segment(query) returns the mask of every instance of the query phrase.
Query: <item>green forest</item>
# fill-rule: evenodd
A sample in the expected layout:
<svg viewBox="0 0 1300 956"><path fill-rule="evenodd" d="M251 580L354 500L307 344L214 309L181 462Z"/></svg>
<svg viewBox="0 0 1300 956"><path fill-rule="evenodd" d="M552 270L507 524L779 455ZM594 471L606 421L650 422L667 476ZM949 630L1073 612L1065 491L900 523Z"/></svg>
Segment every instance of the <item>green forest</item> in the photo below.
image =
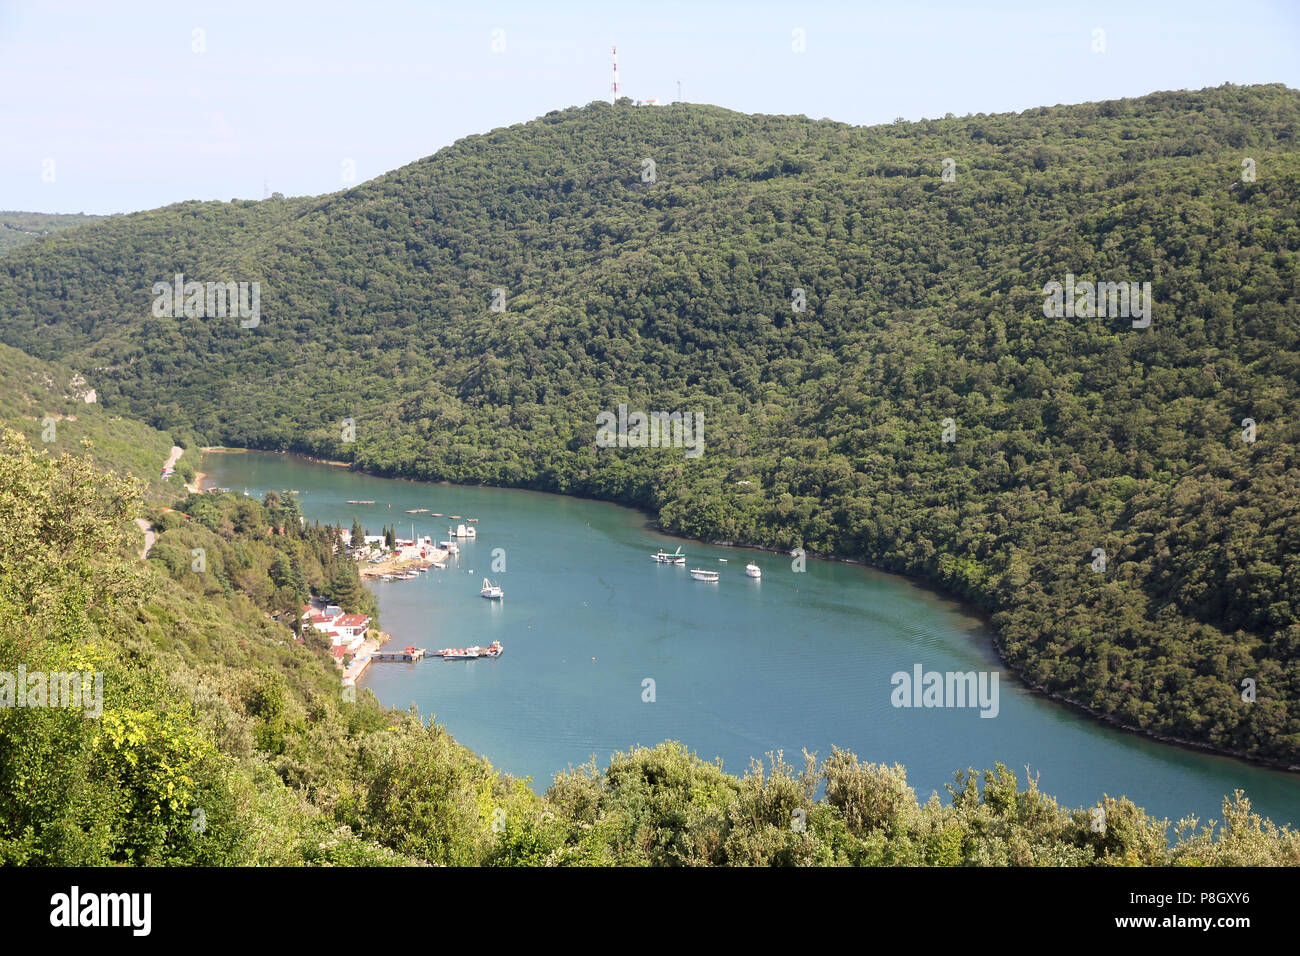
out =
<svg viewBox="0 0 1300 956"><path fill-rule="evenodd" d="M0 211L0 254L12 249L59 230L82 225L100 220L106 217L81 214L55 214L9 211Z"/></svg>
<svg viewBox="0 0 1300 956"><path fill-rule="evenodd" d="M792 765L778 752L735 777L671 741L614 755L603 772L593 762L559 771L542 797L459 744L440 725L413 712L383 709L370 691L347 695L329 658L328 639L308 633L300 644L282 610L311 590L332 594L350 610L366 606L354 564L336 548L340 529L304 524L294 495L268 492L262 501L230 493L185 496L172 509L142 506L143 483L107 472L90 454L53 454L7 426L0 429L0 663L25 662L29 672L99 671L103 676L103 706L97 720L63 707L0 707L0 865L365 865L608 866L1300 865L1300 833L1260 818L1240 791L1224 798L1222 821L1153 819L1127 799L1098 794L1096 806L1069 809L1004 767L956 772L946 799L919 801L900 765L871 765L838 748L823 759L806 753ZM148 561L139 561L133 519L144 510L162 530ZM195 548L206 556L196 571Z"/></svg>
<svg viewBox="0 0 1300 956"><path fill-rule="evenodd" d="M1276 85L1216 89L863 128L801 117L745 115L703 105L589 104L474 137L348 191L312 198L180 204L46 235L0 257L0 339L30 355L93 371L101 403L193 446L207 443L312 453L383 475L538 488L647 508L668 531L711 540L807 550L924 577L990 613L1005 660L1032 685L1124 726L1286 766L1300 765L1300 462L1300 309L1300 92ZM665 448L597 448L596 416L619 406L703 413L705 452L695 459ZM1137 329L1127 316L1045 317L1044 285L1078 281L1152 283L1152 323ZM259 281L261 322L154 314L155 283ZM1256 681L1257 700L1243 700L1244 680Z"/></svg>

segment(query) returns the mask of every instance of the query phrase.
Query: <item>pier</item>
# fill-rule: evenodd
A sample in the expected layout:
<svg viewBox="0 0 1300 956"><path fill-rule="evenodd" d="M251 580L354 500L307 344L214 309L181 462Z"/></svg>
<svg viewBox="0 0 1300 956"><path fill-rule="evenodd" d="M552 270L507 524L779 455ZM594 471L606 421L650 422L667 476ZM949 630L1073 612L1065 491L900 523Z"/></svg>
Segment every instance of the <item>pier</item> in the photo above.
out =
<svg viewBox="0 0 1300 956"><path fill-rule="evenodd" d="M426 650L422 648L408 647L403 650L397 651L376 651L370 655L372 661L380 662L385 661L411 662L420 660L425 656Z"/></svg>

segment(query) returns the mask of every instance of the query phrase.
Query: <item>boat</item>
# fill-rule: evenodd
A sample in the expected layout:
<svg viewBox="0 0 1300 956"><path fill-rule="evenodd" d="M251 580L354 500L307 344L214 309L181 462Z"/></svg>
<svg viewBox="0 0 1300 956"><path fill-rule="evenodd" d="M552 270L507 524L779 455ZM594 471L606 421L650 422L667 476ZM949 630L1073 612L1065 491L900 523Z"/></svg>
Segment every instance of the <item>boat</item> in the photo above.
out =
<svg viewBox="0 0 1300 956"><path fill-rule="evenodd" d="M449 528L449 536L464 538L472 538L476 537L476 529L472 527L468 527L464 524L459 524L453 533Z"/></svg>
<svg viewBox="0 0 1300 956"><path fill-rule="evenodd" d="M693 569L689 572L693 578L700 581L715 583L719 582L719 573L715 571L704 570L700 569Z"/></svg>
<svg viewBox="0 0 1300 956"><path fill-rule="evenodd" d="M686 558L681 552L680 545L674 553L669 553L665 552L661 549L656 554L652 555L658 563L667 564L684 565Z"/></svg>
<svg viewBox="0 0 1300 956"><path fill-rule="evenodd" d="M347 504L362 505L371 505L375 504L375 500L347 500Z"/></svg>
<svg viewBox="0 0 1300 956"><path fill-rule="evenodd" d="M476 538L476 528L472 526L459 526L465 529L464 530L461 537L467 537L472 539Z"/></svg>
<svg viewBox="0 0 1300 956"><path fill-rule="evenodd" d="M752 563L746 565L745 571L747 575L752 578L761 578L761 571L760 567Z"/></svg>
<svg viewBox="0 0 1300 956"><path fill-rule="evenodd" d="M483 586L480 593L482 597L490 599L498 599L503 598L503 591L498 585L491 583L487 578L483 578Z"/></svg>
<svg viewBox="0 0 1300 956"><path fill-rule="evenodd" d="M478 521L478 519L476 518L466 518L465 520L468 522L474 523Z"/></svg>
<svg viewBox="0 0 1300 956"><path fill-rule="evenodd" d="M718 558L719 563L728 563L728 559L724 558Z"/></svg>
<svg viewBox="0 0 1300 956"><path fill-rule="evenodd" d="M450 515L449 517L453 519L454 520L460 520L462 516L456 515Z"/></svg>
<svg viewBox="0 0 1300 956"><path fill-rule="evenodd" d="M431 513L431 516L440 518L445 516L441 513Z"/></svg>
<svg viewBox="0 0 1300 956"><path fill-rule="evenodd" d="M503 652L503 645L498 641L494 641L486 648L475 646L464 648L448 648L434 652L436 656L440 656L445 660L469 660L486 657L491 658L499 657Z"/></svg>
<svg viewBox="0 0 1300 956"><path fill-rule="evenodd" d="M406 513L411 514L422 514L427 513L428 509L407 509Z"/></svg>

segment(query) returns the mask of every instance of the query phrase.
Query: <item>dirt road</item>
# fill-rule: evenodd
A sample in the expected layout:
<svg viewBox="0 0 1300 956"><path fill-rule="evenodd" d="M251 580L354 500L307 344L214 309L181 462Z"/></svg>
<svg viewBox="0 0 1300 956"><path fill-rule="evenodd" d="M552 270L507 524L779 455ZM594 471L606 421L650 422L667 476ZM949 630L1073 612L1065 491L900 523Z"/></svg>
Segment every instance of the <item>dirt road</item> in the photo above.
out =
<svg viewBox="0 0 1300 956"><path fill-rule="evenodd" d="M144 546L140 554L141 560L146 559L156 540L156 535L151 524L145 518L138 518L134 520L137 526L144 534Z"/></svg>

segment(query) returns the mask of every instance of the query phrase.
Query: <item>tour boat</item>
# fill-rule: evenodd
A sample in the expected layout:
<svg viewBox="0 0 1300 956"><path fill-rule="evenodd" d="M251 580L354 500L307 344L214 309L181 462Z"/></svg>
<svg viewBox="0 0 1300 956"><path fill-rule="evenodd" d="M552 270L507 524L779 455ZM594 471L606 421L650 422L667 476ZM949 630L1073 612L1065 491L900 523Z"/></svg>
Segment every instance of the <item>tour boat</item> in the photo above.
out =
<svg viewBox="0 0 1300 956"><path fill-rule="evenodd" d="M499 657L503 652L503 645L498 641L494 641L486 648L476 646L465 648L447 648L435 652L435 656L440 656L446 661L459 660L470 660L484 657L491 658Z"/></svg>
<svg viewBox="0 0 1300 956"><path fill-rule="evenodd" d="M715 583L719 582L719 573L715 571L711 571L699 569L693 569L689 572L693 578L700 581Z"/></svg>
<svg viewBox="0 0 1300 956"><path fill-rule="evenodd" d="M492 583L484 577L481 592L482 597L490 599L499 599L503 597L503 590L497 585Z"/></svg>
<svg viewBox="0 0 1300 956"><path fill-rule="evenodd" d="M747 575L753 578L761 578L761 569L756 564L750 563L747 564L745 569Z"/></svg>
<svg viewBox="0 0 1300 956"><path fill-rule="evenodd" d="M663 563L681 565L685 565L685 556L680 553L681 550L680 545L675 553L668 553L660 550L653 556L658 563Z"/></svg>

